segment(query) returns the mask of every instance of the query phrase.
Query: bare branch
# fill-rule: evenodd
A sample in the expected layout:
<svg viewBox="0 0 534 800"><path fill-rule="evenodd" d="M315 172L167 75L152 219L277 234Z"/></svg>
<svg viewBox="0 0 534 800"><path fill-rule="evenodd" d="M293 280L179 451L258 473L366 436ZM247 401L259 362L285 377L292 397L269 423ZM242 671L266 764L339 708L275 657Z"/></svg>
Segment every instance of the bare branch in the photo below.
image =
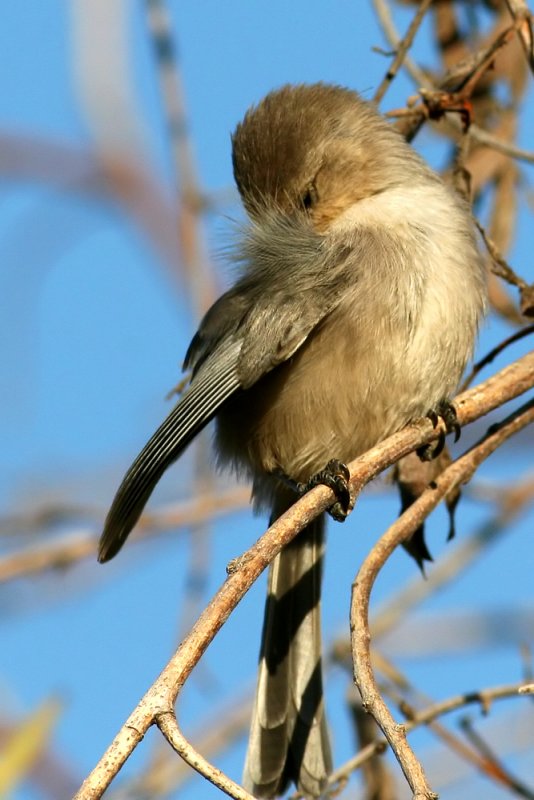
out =
<svg viewBox="0 0 534 800"><path fill-rule="evenodd" d="M463 732L469 742L477 752L487 774L514 793L528 800L534 800L534 792L529 789L523 782L511 774L510 770L506 768L498 757L483 738L474 728L470 718L464 717L460 723Z"/></svg>
<svg viewBox="0 0 534 800"><path fill-rule="evenodd" d="M498 512L479 526L473 534L459 542L453 550L436 563L424 582L419 576L398 590L375 612L371 621L371 632L374 642L384 636L405 618L408 612L435 593L455 576L469 567L484 549L509 529L511 523L534 503L534 476L529 476L522 481L514 483L500 491L496 499L499 507ZM333 643L331 656L337 663L344 663L350 656L350 643L345 638L340 638Z"/></svg>
<svg viewBox="0 0 534 800"><path fill-rule="evenodd" d="M414 580L394 595L392 599L379 609L372 621L371 630L374 638L381 637L394 627L406 614L408 610L421 603L431 594L448 582L452 576L467 568L491 542L504 532L513 520L534 502L534 478L530 477L519 484L516 483L503 493L499 513L481 525L472 536L458 544L456 548L436 565L426 581Z"/></svg>
<svg viewBox="0 0 534 800"><path fill-rule="evenodd" d="M441 717L468 705L480 704L486 713L493 702L504 699L517 698L534 694L534 684L519 683L490 688L478 691L461 694L433 704L415 713L413 718L398 726L408 733ZM333 797L338 784L346 782L349 776L376 754L383 753L387 746L387 740L380 739L367 746L333 772L329 780L329 786L332 790L326 794ZM296 792L289 800L295 800L303 796Z"/></svg>
<svg viewBox="0 0 534 800"><path fill-rule="evenodd" d="M534 421L534 399L511 416L500 425L492 427L491 432L477 445L446 469L430 488L400 517L380 539L362 565L353 585L351 612L352 649L355 681L361 693L364 706L379 724L392 748L413 792L414 798L432 798L436 796L429 787L423 769L407 742L405 729L395 722L378 689L372 668L370 650L370 634L368 618L370 594L379 571L397 546L409 538L430 512L452 489L470 479L477 467L507 439Z"/></svg>
<svg viewBox="0 0 534 800"><path fill-rule="evenodd" d="M287 543L314 518L333 503L334 493L324 485L313 489L277 520L259 540L243 555L235 560L227 578L160 675L132 713L100 761L85 781L76 796L76 800L92 800L100 797L149 728L163 714L172 713L178 693L210 643L258 576ZM534 352L507 367L488 380L458 397L456 402L459 424L465 425L531 388L534 384ZM430 420L422 420L390 437L350 464L351 489L357 493L374 477L407 453L439 436L440 427L434 428ZM412 514L420 500L406 514Z"/></svg>
<svg viewBox="0 0 534 800"><path fill-rule="evenodd" d="M33 547L23 551L7 555L0 562L0 584L37 574L52 569L64 569L73 566L86 558L95 558L99 534L90 533L78 535L69 534L61 539L38 548ZM234 511L246 505L250 492L244 488L236 488L225 492L200 496L187 503L176 504L157 512L145 512L139 522L131 543L139 542L171 528L182 527L200 523Z"/></svg>
<svg viewBox="0 0 534 800"><path fill-rule="evenodd" d="M534 164L534 152L525 150L513 143L504 141L496 136L474 124L469 127L468 135L478 143L487 146L512 158L532 164Z"/></svg>
<svg viewBox="0 0 534 800"><path fill-rule="evenodd" d="M203 313L215 299L216 287L214 276L206 257L205 244L200 224L200 215L203 210L203 193L200 187L195 166L186 110L185 95L179 64L176 36L172 35L169 14L164 0L146 0L147 21L159 67L158 72L159 83L172 151L176 182L180 189L180 205L177 223L185 269L194 308L197 314Z"/></svg>
<svg viewBox="0 0 534 800"><path fill-rule="evenodd" d="M462 389L466 389L472 382L475 377L483 368L489 364L508 347L514 343L534 333L534 324L523 328L506 338L493 348L481 359L474 364L472 369L465 379L462 385Z"/></svg>
<svg viewBox="0 0 534 800"><path fill-rule="evenodd" d="M188 742L179 729L173 712L163 712L157 716L156 722L160 730L174 750L195 770L228 795L236 800L255 800L252 796L218 769L211 764Z"/></svg>
<svg viewBox="0 0 534 800"><path fill-rule="evenodd" d="M373 4L379 21L386 39L394 51L398 53L401 43L401 38L394 24L390 10L386 0L373 0ZM432 82L428 77L410 57L405 51L405 53L402 61L408 72L418 87L428 87L432 86Z"/></svg>
<svg viewBox="0 0 534 800"><path fill-rule="evenodd" d="M374 95L373 101L378 105L401 67L412 44L416 34L422 22L423 18L431 4L433 0L421 0L419 7L410 25L406 34L396 48L396 54L394 59L386 74Z"/></svg>
<svg viewBox="0 0 534 800"><path fill-rule="evenodd" d="M494 265L493 271L497 275L505 280L510 284L522 289L527 288L528 284L519 276L518 276L506 261L495 244L488 235L483 227L480 223L476 222L477 227L483 239Z"/></svg>
<svg viewBox="0 0 534 800"><path fill-rule="evenodd" d="M235 696L222 706L210 709L210 716L199 722L190 736L196 751L209 758L219 752L228 749L247 733L252 711L252 689L244 695ZM158 747L156 757L152 757L149 767L142 774L122 783L117 793L117 800L121 797L142 797L151 798L166 796L195 775L186 761L176 758L162 740L162 747Z"/></svg>

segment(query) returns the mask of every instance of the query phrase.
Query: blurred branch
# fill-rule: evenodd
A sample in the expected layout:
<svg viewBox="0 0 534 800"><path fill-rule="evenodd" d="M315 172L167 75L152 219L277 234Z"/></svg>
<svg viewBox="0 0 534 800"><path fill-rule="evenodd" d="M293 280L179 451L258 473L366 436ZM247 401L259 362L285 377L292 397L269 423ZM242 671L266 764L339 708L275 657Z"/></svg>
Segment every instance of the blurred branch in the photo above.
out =
<svg viewBox="0 0 534 800"><path fill-rule="evenodd" d="M476 123L472 123L467 131L467 135L479 144L484 145L511 158L528 163L534 164L534 152L526 150L511 142L507 142L492 133L481 128ZM423 106L407 106L409 107L390 110L384 113L385 118L399 119L412 117L422 119L426 117ZM451 115L447 121L458 133L460 130L460 123ZM434 131L444 134L437 126Z"/></svg>
<svg viewBox="0 0 534 800"><path fill-rule="evenodd" d="M179 206L177 224L185 270L195 312L199 316L211 305L215 298L216 288L213 273L208 264L200 224L200 215L204 209L203 196L197 176L185 104L185 94L179 66L177 39L171 30L171 24L165 0L146 0L147 21L157 61L160 90L174 165L176 185L179 189Z"/></svg>
<svg viewBox="0 0 534 800"><path fill-rule="evenodd" d="M529 65L532 72L534 72L534 38L532 24L532 15L524 0L506 0L506 4L512 17L518 28L518 35L522 45Z"/></svg>
<svg viewBox="0 0 534 800"><path fill-rule="evenodd" d="M447 747L464 761L475 767L488 779L509 789L517 787L520 796L529 797L527 788L513 778L510 773L491 756L489 749L485 752L472 740L467 736L467 742L456 733L452 733L439 718L435 720L431 720L427 723L429 730L443 742ZM411 685L405 676L397 673L394 680L405 696L407 690L418 698L418 707L430 708L434 702ZM402 695L399 699L398 694L393 698L401 712L409 721L417 718L417 708ZM483 704L482 711L484 715L488 715L489 709L488 704ZM464 725L465 717L460 720L460 729L465 733ZM390 687L384 690L389 696L393 694Z"/></svg>
<svg viewBox="0 0 534 800"><path fill-rule="evenodd" d="M138 168L138 163L109 159L103 162L95 152L64 142L41 137L7 133L3 130L0 134L0 174L13 180L38 182L67 193L75 200L77 195L89 197L96 196L104 202L120 204L150 240L166 262L175 263L178 256L179 246L175 230L175 212L163 188L151 174Z"/></svg>
<svg viewBox="0 0 534 800"><path fill-rule="evenodd" d="M491 133L481 128L477 125L472 123L467 134L478 143L489 147L510 157L527 163L534 164L534 152L526 150L513 143L504 141Z"/></svg>
<svg viewBox="0 0 534 800"><path fill-rule="evenodd" d="M70 534L40 548L33 547L25 551L12 554L0 559L0 584L55 569L66 569L88 558L95 558L99 534L76 535ZM199 523L205 520L212 520L220 516L242 508L248 504L249 491L244 488L235 488L224 493L202 495L187 503L177 504L158 512L144 512L132 537L132 543L139 542L172 528L177 528Z"/></svg>
<svg viewBox="0 0 534 800"><path fill-rule="evenodd" d="M379 104L403 63L412 44L423 19L433 0L421 0L417 11L410 25L406 34L396 47L396 55L374 95L373 102Z"/></svg>
<svg viewBox="0 0 534 800"><path fill-rule="evenodd" d="M490 39L487 45L461 64L461 83L456 75L456 84L451 84L451 70L439 84L415 64L403 50L402 63L424 96L430 90L434 91L441 86L457 92L461 88L464 96L469 97L475 87L478 80L491 64L496 52L510 41L510 33L523 29L525 12L527 20L532 19L522 3L523 11L514 15L514 26L497 34L495 38ZM530 163L534 163L534 152L526 150L511 142L506 142L472 121L469 127L469 136L479 144L487 146L510 157ZM384 0L373 0L377 16L387 41L397 52L403 42L394 24L389 7ZM423 122L429 110L425 105L415 107L409 104L408 108L387 112L386 116L400 118L404 117L413 118L417 125ZM460 122L452 115L448 115L448 121L457 131L460 127ZM408 138L412 140L414 133L413 129ZM387 75L382 84L386 82Z"/></svg>
<svg viewBox="0 0 534 800"><path fill-rule="evenodd" d="M395 27L389 6L386 0L372 0L375 11L385 37L388 42L397 54L401 46L401 38ZM432 83L431 79L424 73L405 51L402 59L402 63L418 87L430 87Z"/></svg>
<svg viewBox="0 0 534 800"><path fill-rule="evenodd" d="M467 739L476 751L477 751L485 773L513 793L528 800L534 800L534 792L527 787L523 782L514 777L480 735L475 731L471 720L466 717L460 723L462 729Z"/></svg>
<svg viewBox="0 0 534 800"><path fill-rule="evenodd" d="M453 712L468 705L480 704L484 713L488 713L491 705L495 701L512 698L518 698L534 694L534 684L517 683L509 685L495 687L458 695L431 705L415 713L414 717L407 722L400 724L399 728L408 733L435 720L440 717ZM335 797L339 784L344 784L350 775L358 769L369 759L378 754L383 753L387 746L387 739L380 738L366 747L333 772L328 781L330 789L325 793L324 797ZM296 792L289 800L297 800L303 796Z"/></svg>
<svg viewBox="0 0 534 800"><path fill-rule="evenodd" d="M194 156L194 151L187 114L185 92L180 67L177 35L172 29L170 15L165 0L145 0L147 25L150 33L157 64L157 73L173 161L178 200L176 226L180 241L183 265L195 318L201 317L216 298L218 288L213 270L207 256L207 248L201 222L201 216L205 208ZM179 639L189 628L200 609L207 582L207 573L209 562L209 527L204 523L191 530L188 571L189 592L181 616ZM213 477L209 467L207 438L204 433L195 442L195 462L192 491L196 494L213 492Z"/></svg>
<svg viewBox="0 0 534 800"><path fill-rule="evenodd" d="M469 764L477 769L487 778L509 787L509 782L504 772L497 773L488 759L484 758L477 749L469 744L456 733L451 732L447 726L438 718L427 723L429 729L447 748ZM412 721L417 715L417 709L403 697L399 698L398 694L394 699L404 717ZM408 688L420 698L422 692L417 692L412 686L408 686L405 676L401 676L404 692ZM423 705L428 708L431 704L431 700L426 696L423 701ZM389 686L385 691L389 695L393 695Z"/></svg>
<svg viewBox="0 0 534 800"><path fill-rule="evenodd" d="M226 580L183 641L167 665L132 713L100 761L85 781L76 796L76 800L87 800L100 797L151 726L174 715L174 706L178 694L208 646L255 580L279 552L314 518L329 507L334 499L333 491L320 485L308 493L283 514L247 552L232 562ZM464 426L534 386L534 352L513 363L488 380L456 398L458 422ZM441 422L435 428L430 420L424 419L398 432L364 454L349 465L351 490L356 496L369 481L409 452L439 437ZM172 733L183 757L196 769L210 779L213 774L194 751L184 749L181 734L177 736L173 725ZM504 441L512 427L512 423L487 437L489 442ZM427 500L425 494L399 520L413 519L414 513ZM455 468L456 462L442 476L440 481L450 480ZM482 444L474 453L486 452ZM381 551L380 543L372 551Z"/></svg>

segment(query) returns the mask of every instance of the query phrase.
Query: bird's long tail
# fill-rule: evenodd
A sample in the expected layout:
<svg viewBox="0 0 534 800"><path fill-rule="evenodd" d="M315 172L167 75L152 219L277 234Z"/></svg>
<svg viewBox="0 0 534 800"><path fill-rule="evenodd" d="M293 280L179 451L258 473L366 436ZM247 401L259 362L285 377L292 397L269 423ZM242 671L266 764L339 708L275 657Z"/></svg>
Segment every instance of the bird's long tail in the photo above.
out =
<svg viewBox="0 0 534 800"><path fill-rule="evenodd" d="M279 796L292 781L306 797L319 797L331 769L331 754L324 707L321 654L320 602L325 520L323 514L306 528L277 556L270 568L256 695L244 775L244 785L255 796L265 798ZM276 508L276 516L286 509Z"/></svg>

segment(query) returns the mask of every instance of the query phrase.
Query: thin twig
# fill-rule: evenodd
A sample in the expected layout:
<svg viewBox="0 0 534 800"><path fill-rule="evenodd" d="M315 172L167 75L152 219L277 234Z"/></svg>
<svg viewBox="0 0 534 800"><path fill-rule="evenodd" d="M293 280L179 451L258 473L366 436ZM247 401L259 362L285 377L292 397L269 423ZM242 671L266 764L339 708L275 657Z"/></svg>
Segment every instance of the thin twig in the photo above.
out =
<svg viewBox="0 0 534 800"><path fill-rule="evenodd" d="M469 128L468 135L478 143L489 147L510 157L527 163L534 164L534 152L524 149L513 143L505 141L485 130L473 123Z"/></svg>
<svg viewBox="0 0 534 800"><path fill-rule="evenodd" d="M468 741L478 754L478 756L483 764L483 769L486 775L494 780L504 786L513 793L528 800L534 800L534 792L521 781L512 774L509 769L505 766L483 738L473 727L471 719L465 717L460 724L462 730Z"/></svg>
<svg viewBox="0 0 534 800"><path fill-rule="evenodd" d="M411 46L424 17L433 0L421 0L419 7L410 25L406 34L396 48L396 54L391 65L374 95L373 102L378 105L401 67Z"/></svg>
<svg viewBox="0 0 534 800"><path fill-rule="evenodd" d="M401 41L401 38L394 24L390 9L386 0L373 0L375 11L385 37L393 50L398 53ZM422 87L431 88L432 83L428 76L424 73L408 54L405 54L403 61L404 66L418 88Z"/></svg>
<svg viewBox="0 0 534 800"><path fill-rule="evenodd" d="M511 41L513 34L517 31L518 23L514 22L514 24L499 33L482 52L475 55L476 62L465 79L455 90L468 98L471 97L479 81L493 64L497 53Z"/></svg>
<svg viewBox="0 0 534 800"><path fill-rule="evenodd" d="M471 704L479 704L486 710L493 702L505 699L522 697L534 693L534 685L518 683L490 688L478 691L466 693L452 697L431 705L415 713L414 717L400 726L408 733L445 715ZM387 746L387 741L382 738L367 746L333 772L329 778L328 785L333 788L340 782L345 782L351 774L361 767L365 762L376 754L384 752ZM296 800L301 797L300 793L295 793L289 800Z"/></svg>
<svg viewBox="0 0 534 800"><path fill-rule="evenodd" d="M472 369L462 384L462 390L465 390L472 382L475 377L483 368L489 364L501 353L512 344L534 333L534 323L525 327L516 332L502 341L488 352L485 356L474 364Z"/></svg>
<svg viewBox="0 0 534 800"><path fill-rule="evenodd" d="M475 122L469 126L469 136L478 143L487 146L512 158L529 163L534 163L534 152L523 149L515 144L504 141L478 126ZM396 52L400 46L401 38L396 28L388 5L385 0L373 0L375 11L387 41ZM423 72L406 53L402 62L418 89L436 89L436 84L427 74ZM410 116L423 122L426 116L425 106L418 107L391 111L385 115L393 117ZM448 115L448 122L458 130L462 123L453 115ZM514 18L516 30L518 26L517 15ZM520 4L524 7L521 13L525 13L525 4ZM493 48L491 43L489 49ZM514 1L510 0L509 5Z"/></svg>
<svg viewBox="0 0 534 800"><path fill-rule="evenodd" d="M429 729L435 737L439 739L447 748L463 760L468 762L488 778L510 786L504 774L496 774L492 769L492 765L480 755L476 748L472 747L458 734L453 732L438 718L427 723ZM404 698L395 697L395 700L402 714L409 720L414 719L417 713L416 709ZM424 698L424 704L427 708L432 701L428 698ZM403 684L409 685L406 678L402 676ZM384 691L391 697L391 692L389 688ZM420 692L416 693L421 696Z"/></svg>
<svg viewBox="0 0 534 800"><path fill-rule="evenodd" d="M511 142L507 142L488 131L480 127L476 123L472 123L466 133L471 138L479 144L484 145L514 159L534 165L534 151L526 150ZM428 112L425 106L423 104L393 109L383 113L386 118L396 119L411 118L424 120L428 117ZM452 114L447 117L447 123L453 126L455 133L461 133L461 122ZM438 124L432 128L437 133L443 135L444 131Z"/></svg>
<svg viewBox="0 0 534 800"><path fill-rule="evenodd" d="M55 569L65 569L74 565L87 558L95 558L99 534L88 533L76 535L69 534L57 540L38 548L32 547L22 551L10 554L0 560L0 584ZM132 544L157 535L169 529L199 524L205 520L211 520L244 507L248 503L249 491L243 488L235 488L223 493L216 493L200 496L187 503L174 504L158 512L145 512L137 525L135 533L132 538Z"/></svg>
<svg viewBox="0 0 534 800"><path fill-rule="evenodd" d="M217 293L217 288L214 274L206 254L207 250L201 223L204 202L194 158L194 151L189 129L184 88L180 66L177 36L173 31L167 2L163 0L146 0L147 27L151 35L158 66L157 72L173 160L176 186L179 190L177 227L179 234L185 271L187 278L195 316L200 317L213 302ZM206 519L191 530L188 571L189 586L195 589L187 592L187 601L183 608L180 625L179 639L200 610L207 583L209 528ZM196 440L192 491L196 494L213 491L213 475L209 468L208 446L204 434Z"/></svg>
<svg viewBox="0 0 534 800"><path fill-rule="evenodd" d="M506 261L495 244L486 232L483 226L475 219L475 223L483 239L489 254L491 257L493 264L492 270L494 274L506 281L511 285L524 289L528 288L528 284L519 276L518 276Z"/></svg>

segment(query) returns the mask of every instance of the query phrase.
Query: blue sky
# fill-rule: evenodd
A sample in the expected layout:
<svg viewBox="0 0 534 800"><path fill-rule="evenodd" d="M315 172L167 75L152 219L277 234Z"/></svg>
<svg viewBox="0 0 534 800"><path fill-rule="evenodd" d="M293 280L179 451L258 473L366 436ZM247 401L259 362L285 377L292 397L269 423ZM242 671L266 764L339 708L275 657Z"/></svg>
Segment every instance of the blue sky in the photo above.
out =
<svg viewBox="0 0 534 800"><path fill-rule="evenodd" d="M95 149L108 143L140 158L166 198L173 197L172 165L142 3L69 2L21 0L3 7L0 31L0 135L45 146L48 154L36 167L4 147L0 187L1 409L0 499L4 515L30 511L46 501L88 507L103 515L125 468L170 407L164 396L179 378L180 363L196 323L176 261L169 258L112 196L90 188ZM182 533L126 549L116 561L104 567L87 562L74 569L2 586L0 685L3 710L14 717L28 713L52 693L64 698L65 708L53 745L76 779L84 777L166 661L175 644L187 577L188 536ZM170 4L179 49L191 131L201 184L208 193L232 187L229 134L248 106L275 86L288 82L323 80L349 85L368 97L376 87L388 62L370 48L384 43L367 3L274 2L259 4L203 2ZM179 705L186 732L252 682L259 641L264 586L255 586L210 650ZM470 608L532 607L531 514L472 569L422 608L425 614ZM397 514L397 499L390 492L369 491L346 526L331 525L326 580L325 620L329 638L346 630L351 581L370 544ZM403 658L401 665L435 697L520 678L518 650L510 645L494 651L444 657L439 663ZM224 567L263 531L263 521L246 512L228 516L213 527L206 600L224 578ZM331 714L336 727L336 762L349 755L352 743L342 705L346 679L334 669L329 680ZM484 469L484 478L510 480L524 473L530 460L527 443L495 456ZM418 579L412 564L399 552L378 582L375 601L387 598L405 579ZM153 503L188 497L189 459L166 475ZM210 250L220 250L230 218L240 214L230 202L209 215L205 228ZM102 67L103 75L92 87L107 114L98 125L88 111L89 88L80 74L82 55ZM511 260L524 274L532 212L523 211ZM459 536L466 535L490 513L467 498L460 511ZM414 89L401 75L386 98L384 108L400 106ZM6 523L2 545L6 553L34 542L24 528L11 536ZM245 746L243 742L217 763L238 779ZM416 146L437 165L443 162L444 152L425 131ZM508 332L505 324L492 322L481 333L481 353ZM105 14L123 14L124 35L115 53ZM445 515L439 510L432 531L432 550L444 555ZM215 791L193 780L179 793L182 798L215 797ZM118 96L115 76L105 71L109 64L121 65L128 80L128 96ZM98 529L94 521L82 518L47 533ZM128 765L127 773L137 770L150 751L151 735ZM432 62L423 27L416 53L426 65ZM216 260L222 286L230 277L222 259ZM22 800L40 796L28 787L16 795ZM531 109L524 123L523 144L533 123ZM51 160L51 146L60 148L57 173ZM405 11L396 18L403 31L411 15Z"/></svg>

